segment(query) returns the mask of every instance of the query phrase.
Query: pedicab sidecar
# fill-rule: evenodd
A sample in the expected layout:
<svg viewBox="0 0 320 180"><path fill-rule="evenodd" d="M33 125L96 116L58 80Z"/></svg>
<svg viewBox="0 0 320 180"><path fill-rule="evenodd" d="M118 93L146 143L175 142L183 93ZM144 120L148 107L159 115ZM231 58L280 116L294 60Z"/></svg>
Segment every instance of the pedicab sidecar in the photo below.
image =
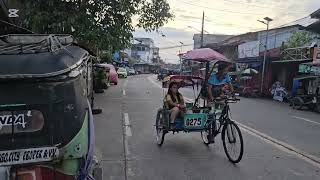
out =
<svg viewBox="0 0 320 180"><path fill-rule="evenodd" d="M179 117L175 120L174 127L170 126L170 122L169 118L170 114L170 110L164 103L163 107L158 109L157 114L155 128L156 126L157 142L158 146L163 146L165 135L169 132L173 132L173 133L182 131L187 133L192 132L200 132L201 134L202 141L207 145L214 143L214 139L220 132L222 135L223 146L228 159L233 163L239 163L243 154L243 141L241 132L235 121L231 120L229 103L234 103L240 100L232 96L229 96L221 99L219 98L215 99L214 102L209 102L206 98L206 90L209 77L213 70L209 68L211 63L215 64L220 61L229 62L224 56L210 49L205 48L186 53L187 57L186 59L206 63L206 75L204 79L194 76L189 76L175 75L166 77L163 82L163 88L167 88L169 83L174 81L178 83L180 88L183 87L191 87L195 90L194 86L199 83L201 84L201 88L200 92L193 103L186 103L186 113L183 117ZM240 145L237 153L234 148L230 149L230 145Z"/></svg>

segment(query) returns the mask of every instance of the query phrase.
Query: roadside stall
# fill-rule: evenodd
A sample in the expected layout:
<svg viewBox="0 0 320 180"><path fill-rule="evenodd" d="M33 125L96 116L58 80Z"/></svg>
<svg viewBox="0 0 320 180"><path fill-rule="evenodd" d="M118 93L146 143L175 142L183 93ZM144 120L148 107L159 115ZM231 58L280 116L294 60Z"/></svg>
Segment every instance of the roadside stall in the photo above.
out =
<svg viewBox="0 0 320 180"><path fill-rule="evenodd" d="M302 73L302 75L296 77L293 81L293 86L291 94L292 97L291 104L293 108L302 109L303 107L307 107L308 109L313 110L320 113L320 64L308 63L303 63L305 64L300 64L299 69L299 73Z"/></svg>
<svg viewBox="0 0 320 180"><path fill-rule="evenodd" d="M236 90L241 96L250 97L257 97L259 92L259 87L256 85L260 85L256 83L257 81L257 76L259 73L258 71L252 68L247 68L239 73L237 77L238 81L237 80Z"/></svg>

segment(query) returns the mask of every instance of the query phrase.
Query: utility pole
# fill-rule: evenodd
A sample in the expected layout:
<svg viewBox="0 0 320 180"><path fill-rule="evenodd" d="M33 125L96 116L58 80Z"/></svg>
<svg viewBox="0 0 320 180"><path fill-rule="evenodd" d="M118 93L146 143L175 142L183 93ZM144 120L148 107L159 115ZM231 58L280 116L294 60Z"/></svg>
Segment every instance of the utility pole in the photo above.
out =
<svg viewBox="0 0 320 180"><path fill-rule="evenodd" d="M261 85L260 90L261 94L263 94L264 85L265 73L266 60L267 50L268 41L269 27L269 22L270 22L274 19L268 18L270 17L265 17L264 20L266 21L257 20L260 22L266 25L267 25L266 35L266 39L264 40L266 40L265 45L264 57L262 67Z"/></svg>
<svg viewBox="0 0 320 180"><path fill-rule="evenodd" d="M202 22L201 35L201 43L200 48L203 48L203 44L204 36L203 38L204 34L204 12L203 10Z"/></svg>
<svg viewBox="0 0 320 180"><path fill-rule="evenodd" d="M180 41L179 43L181 44L179 52L180 64L180 76L182 73L182 47L184 44L184 43Z"/></svg>

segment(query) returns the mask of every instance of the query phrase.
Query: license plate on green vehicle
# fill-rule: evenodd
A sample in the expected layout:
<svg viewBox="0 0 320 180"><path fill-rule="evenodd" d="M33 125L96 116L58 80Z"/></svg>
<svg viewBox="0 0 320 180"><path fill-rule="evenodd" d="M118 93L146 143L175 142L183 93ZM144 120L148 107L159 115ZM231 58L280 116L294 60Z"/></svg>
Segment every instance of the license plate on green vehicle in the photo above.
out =
<svg viewBox="0 0 320 180"><path fill-rule="evenodd" d="M202 113L198 113L194 114L186 114L184 117L184 128L189 129L200 129L204 127L206 119L206 114Z"/></svg>

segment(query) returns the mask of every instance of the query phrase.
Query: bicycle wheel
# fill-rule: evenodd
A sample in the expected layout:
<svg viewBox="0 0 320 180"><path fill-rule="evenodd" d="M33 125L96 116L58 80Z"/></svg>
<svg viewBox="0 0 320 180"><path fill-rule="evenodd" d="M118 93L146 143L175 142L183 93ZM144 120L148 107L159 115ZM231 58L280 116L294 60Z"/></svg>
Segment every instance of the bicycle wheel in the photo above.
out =
<svg viewBox="0 0 320 180"><path fill-rule="evenodd" d="M161 109L159 109L157 113L156 126L156 134L157 134L156 138L158 146L160 146L161 147L164 141L165 132L164 131L164 123L163 110Z"/></svg>
<svg viewBox="0 0 320 180"><path fill-rule="evenodd" d="M242 159L244 147L243 146L243 140L241 132L239 128L235 122L231 121L224 125L222 132L222 138L224 150L230 162L231 161L233 163L238 163Z"/></svg>
<svg viewBox="0 0 320 180"><path fill-rule="evenodd" d="M201 132L201 136L202 140L205 145L208 145L214 142L214 126L212 122L207 128L202 131Z"/></svg>
<svg viewBox="0 0 320 180"><path fill-rule="evenodd" d="M300 97L294 97L292 100L292 108L294 109L301 110L303 107L304 102L302 98Z"/></svg>
<svg viewBox="0 0 320 180"><path fill-rule="evenodd" d="M319 113L320 113L320 102L317 102L316 106L315 104L315 111Z"/></svg>

